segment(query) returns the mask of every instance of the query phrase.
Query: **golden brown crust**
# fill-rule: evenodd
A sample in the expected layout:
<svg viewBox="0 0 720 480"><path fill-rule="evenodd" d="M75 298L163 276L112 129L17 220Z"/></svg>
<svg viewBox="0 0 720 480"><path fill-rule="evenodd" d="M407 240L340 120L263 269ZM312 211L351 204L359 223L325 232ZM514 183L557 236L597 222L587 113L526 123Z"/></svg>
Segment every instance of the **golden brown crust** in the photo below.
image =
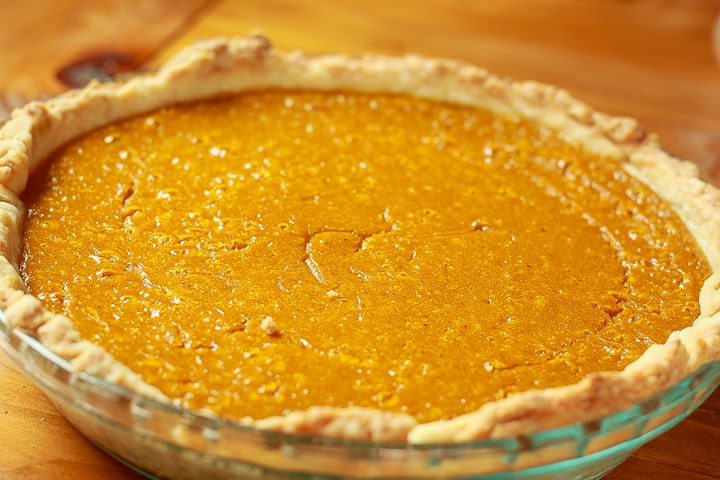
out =
<svg viewBox="0 0 720 480"><path fill-rule="evenodd" d="M166 398L100 348L80 338L69 319L49 313L37 299L27 294L16 268L21 250L22 206L17 197L24 188L29 174L49 153L72 138L115 120L174 103L225 93L265 87L391 91L486 108L503 115L530 118L557 129L571 141L623 161L628 171L650 186L675 208L697 239L715 272L720 266L720 192L699 179L695 165L669 157L635 121L598 112L558 88L532 82L515 82L497 77L481 69L460 62L411 56L394 58L375 56L319 55L276 51L263 36L238 39L218 39L202 42L180 53L157 71L105 84L93 83L83 90L69 92L49 101L32 103L16 111L0 131L0 305L10 326L26 329L76 368L107 379L139 393L161 400ZM654 346L622 372L595 374L572 386L521 393L483 406L477 411L449 421L418 425L411 417L363 409L315 408L281 417L247 419L244 423L271 430L373 440L407 440L412 443L453 442L521 434L578 421L590 420L629 406L667 388L712 359L720 359L720 273L715 273L706 283L700 298L701 314L695 325L673 334L666 344Z"/></svg>

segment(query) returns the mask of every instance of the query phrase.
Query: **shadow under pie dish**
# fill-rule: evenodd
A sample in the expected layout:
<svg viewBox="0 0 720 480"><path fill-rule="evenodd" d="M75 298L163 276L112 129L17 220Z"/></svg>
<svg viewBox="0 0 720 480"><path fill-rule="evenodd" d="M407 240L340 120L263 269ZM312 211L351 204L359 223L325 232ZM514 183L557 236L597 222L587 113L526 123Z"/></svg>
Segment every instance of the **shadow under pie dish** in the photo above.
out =
<svg viewBox="0 0 720 480"><path fill-rule="evenodd" d="M30 374L50 361L63 381L40 382L82 432L113 453L155 474L182 479L190 467L175 458L179 447L188 463L204 473L234 459L269 470L354 476L462 476L515 471L573 459L584 468L595 452L606 452L611 465L646 436L684 415L716 385L719 332L720 193L699 179L693 165L669 157L633 120L601 114L551 86L509 81L460 62L412 57L320 55L275 50L262 37L204 42L184 51L157 71L90 87L18 109L0 133L0 178L3 183L3 327L9 351ZM163 450L165 460L124 447L123 434L148 440L141 448ZM105 430L77 412L108 419ZM476 450L497 454L493 462Z"/></svg>

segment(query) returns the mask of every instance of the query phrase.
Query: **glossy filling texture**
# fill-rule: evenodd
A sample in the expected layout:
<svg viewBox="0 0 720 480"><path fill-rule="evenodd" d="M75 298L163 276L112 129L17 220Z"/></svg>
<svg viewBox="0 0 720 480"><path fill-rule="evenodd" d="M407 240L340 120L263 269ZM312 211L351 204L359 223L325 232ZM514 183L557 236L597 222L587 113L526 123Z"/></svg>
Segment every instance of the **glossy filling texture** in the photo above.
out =
<svg viewBox="0 0 720 480"><path fill-rule="evenodd" d="M29 208L22 271L31 291L55 311L70 316L83 336L101 345L182 406L211 409L224 416L259 418L315 405L364 406L409 413L421 421L450 418L517 391L569 384L596 370L620 370L653 343L664 342L671 331L691 324L698 314L697 294L710 269L691 236L668 206L615 162L563 142L556 133L527 122L515 123L479 110L395 95L267 91L173 107L105 127L65 147L32 179L24 198Z"/></svg>

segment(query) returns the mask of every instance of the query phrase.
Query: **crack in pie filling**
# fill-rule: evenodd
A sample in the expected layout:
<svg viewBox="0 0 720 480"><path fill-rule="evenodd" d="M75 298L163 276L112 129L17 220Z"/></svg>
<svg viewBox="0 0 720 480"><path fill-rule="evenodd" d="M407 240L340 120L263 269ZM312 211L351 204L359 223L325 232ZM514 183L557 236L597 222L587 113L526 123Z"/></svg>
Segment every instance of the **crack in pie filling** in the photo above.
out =
<svg viewBox="0 0 720 480"><path fill-rule="evenodd" d="M5 227L2 302L9 323L28 330L76 367L174 405L274 430L376 440L455 441L520 434L600 416L627 407L670 386L719 354L718 293L719 194L689 164L670 157L632 120L600 114L551 86L507 81L457 62L417 58L355 57L279 52L260 37L212 41L192 47L156 72L90 87L17 112L0 135Z"/></svg>

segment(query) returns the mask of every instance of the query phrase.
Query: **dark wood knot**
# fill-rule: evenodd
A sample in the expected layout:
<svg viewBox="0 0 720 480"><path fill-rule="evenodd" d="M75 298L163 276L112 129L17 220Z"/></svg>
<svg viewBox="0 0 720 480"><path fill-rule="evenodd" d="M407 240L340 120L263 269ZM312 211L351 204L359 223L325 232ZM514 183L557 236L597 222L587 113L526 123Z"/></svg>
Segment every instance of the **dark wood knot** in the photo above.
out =
<svg viewBox="0 0 720 480"><path fill-rule="evenodd" d="M87 56L61 68L57 71L56 76L63 84L71 88L83 87L92 80L107 81L120 74L130 72L136 70L139 66L139 62L133 56L119 52L107 52Z"/></svg>

